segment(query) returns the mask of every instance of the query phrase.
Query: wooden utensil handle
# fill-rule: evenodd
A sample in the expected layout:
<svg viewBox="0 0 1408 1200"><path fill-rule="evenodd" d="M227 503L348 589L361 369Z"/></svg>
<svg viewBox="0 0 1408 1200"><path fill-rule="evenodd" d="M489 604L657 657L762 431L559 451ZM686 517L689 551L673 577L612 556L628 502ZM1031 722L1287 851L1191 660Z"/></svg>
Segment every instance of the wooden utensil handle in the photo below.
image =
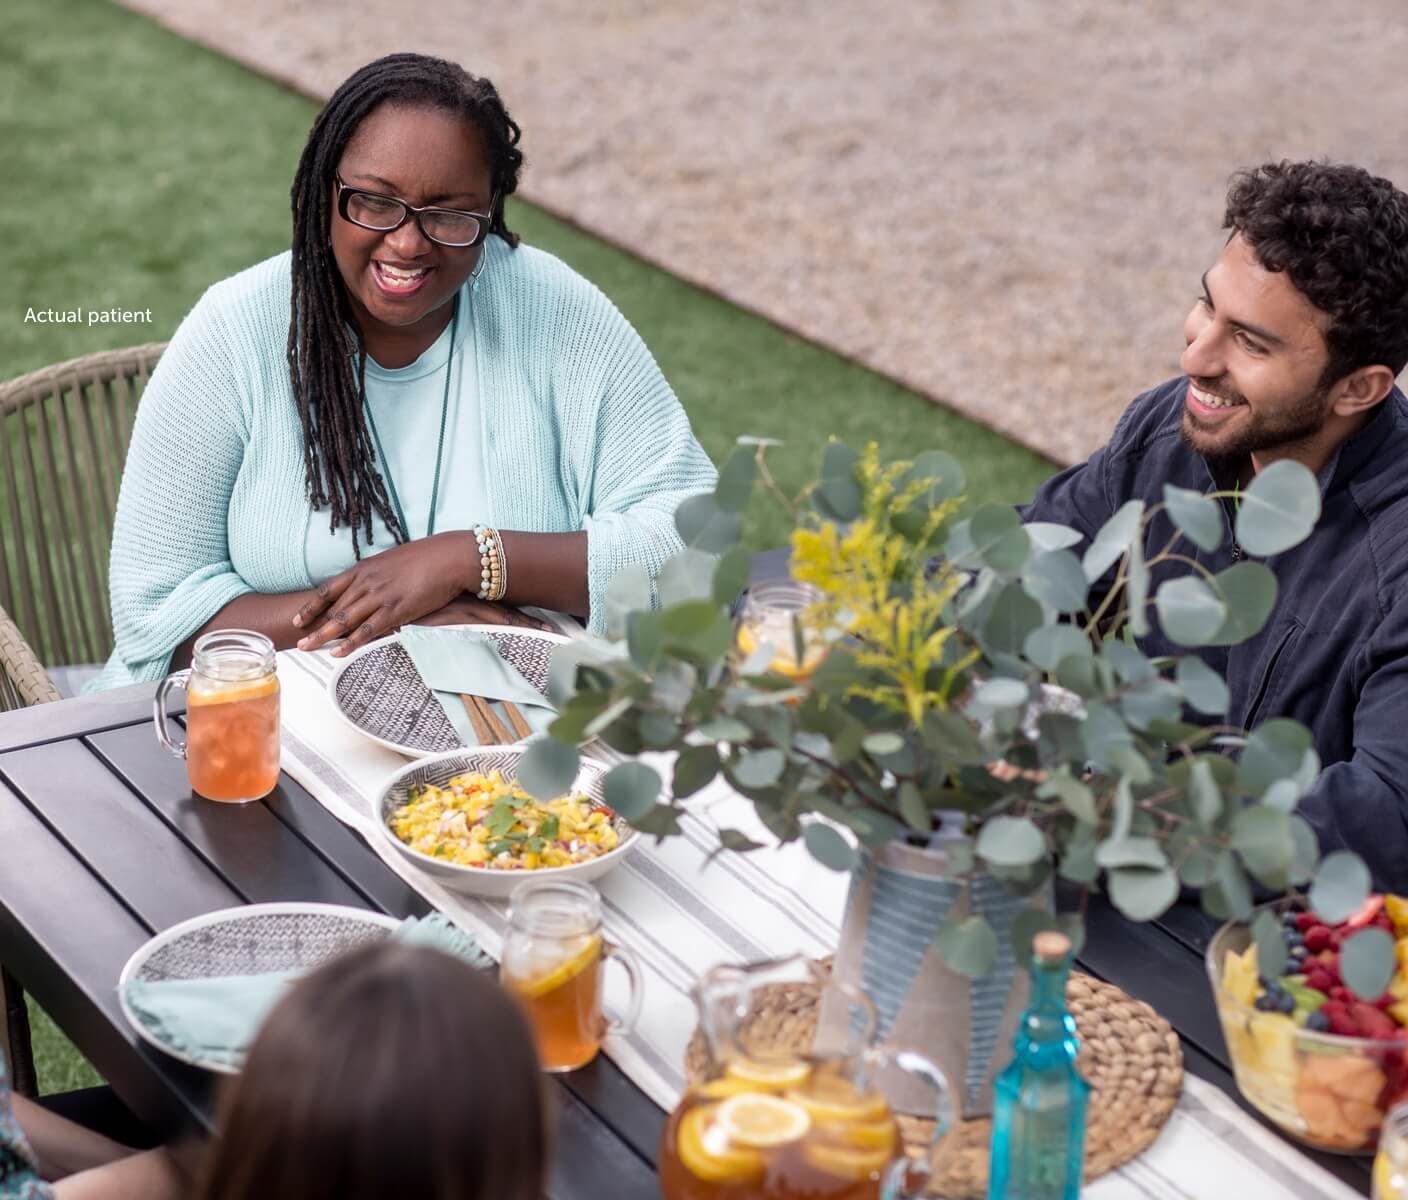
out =
<svg viewBox="0 0 1408 1200"><path fill-rule="evenodd" d="M461 699L475 733L481 745L492 745L497 741L491 728L485 720L477 703L478 697L461 694Z"/></svg>
<svg viewBox="0 0 1408 1200"><path fill-rule="evenodd" d="M533 731L519 709L513 702L503 701L502 706L515 735L518 741L532 736Z"/></svg>

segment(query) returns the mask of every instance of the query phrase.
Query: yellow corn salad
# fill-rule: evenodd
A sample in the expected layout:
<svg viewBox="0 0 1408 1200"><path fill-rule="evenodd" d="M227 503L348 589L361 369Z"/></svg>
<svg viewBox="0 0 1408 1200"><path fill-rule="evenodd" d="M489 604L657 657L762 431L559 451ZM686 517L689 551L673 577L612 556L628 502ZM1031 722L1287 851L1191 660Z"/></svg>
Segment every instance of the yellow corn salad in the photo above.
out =
<svg viewBox="0 0 1408 1200"><path fill-rule="evenodd" d="M460 865L499 870L526 870L567 866L593 859L617 847L620 839L609 810L595 806L585 794L570 794L542 804L496 771L489 774L470 773L454 777L445 786L423 785L411 791L409 800L392 814L388 824L395 835L415 850Z"/></svg>

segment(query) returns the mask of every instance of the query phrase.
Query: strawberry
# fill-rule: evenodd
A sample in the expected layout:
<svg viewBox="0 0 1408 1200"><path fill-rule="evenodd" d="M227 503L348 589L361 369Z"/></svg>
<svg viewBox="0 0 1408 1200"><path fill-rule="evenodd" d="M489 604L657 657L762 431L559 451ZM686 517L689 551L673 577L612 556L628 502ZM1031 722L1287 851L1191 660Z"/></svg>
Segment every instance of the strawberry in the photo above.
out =
<svg viewBox="0 0 1408 1200"><path fill-rule="evenodd" d="M1344 928L1348 931L1352 931L1366 927L1384 910L1384 898L1382 894L1375 894L1368 897L1363 904L1344 924Z"/></svg>
<svg viewBox="0 0 1408 1200"><path fill-rule="evenodd" d="M1318 965L1306 967L1306 983L1308 987L1328 995L1331 988L1335 986L1336 980L1329 972Z"/></svg>
<svg viewBox="0 0 1408 1200"><path fill-rule="evenodd" d="M1303 935L1311 928L1316 925L1323 924L1320 920L1314 913L1307 911L1302 911L1296 915L1296 927Z"/></svg>
<svg viewBox="0 0 1408 1200"><path fill-rule="evenodd" d="M1350 1006L1350 1010L1365 1037L1377 1039L1392 1039L1397 1028L1396 1024L1384 1013L1373 1005L1362 1002L1356 1002Z"/></svg>
<svg viewBox="0 0 1408 1200"><path fill-rule="evenodd" d="M1317 954L1329 948L1331 939L1331 932L1329 928L1323 925L1314 925L1304 933L1304 943L1308 951L1312 954Z"/></svg>
<svg viewBox="0 0 1408 1200"><path fill-rule="evenodd" d="M1356 1002L1356 998L1352 992L1346 987L1342 985L1337 985L1331 987L1328 993L1331 999L1347 1005Z"/></svg>

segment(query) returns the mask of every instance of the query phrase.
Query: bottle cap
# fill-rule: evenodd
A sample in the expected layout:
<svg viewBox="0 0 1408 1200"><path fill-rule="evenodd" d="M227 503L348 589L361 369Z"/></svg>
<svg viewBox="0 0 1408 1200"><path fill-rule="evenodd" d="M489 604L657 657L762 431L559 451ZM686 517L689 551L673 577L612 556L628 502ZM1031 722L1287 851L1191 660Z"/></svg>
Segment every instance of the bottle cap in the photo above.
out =
<svg viewBox="0 0 1408 1200"><path fill-rule="evenodd" d="M1071 943L1067 935L1058 931L1049 930L1038 933L1033 941L1033 951L1036 958L1047 963L1056 962L1066 957L1071 952Z"/></svg>

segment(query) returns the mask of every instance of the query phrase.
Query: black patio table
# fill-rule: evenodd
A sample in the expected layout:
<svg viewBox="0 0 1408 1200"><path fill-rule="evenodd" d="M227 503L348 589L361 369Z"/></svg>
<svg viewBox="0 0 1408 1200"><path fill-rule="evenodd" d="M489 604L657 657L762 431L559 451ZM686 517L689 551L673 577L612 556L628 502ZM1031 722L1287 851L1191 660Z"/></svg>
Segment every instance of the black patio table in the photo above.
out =
<svg viewBox="0 0 1408 1200"><path fill-rule="evenodd" d="M165 1136L212 1125L212 1077L156 1052L138 1039L120 1013L115 985L125 960L154 933L195 915L240 904L273 901L312 901L360 906L400 917L426 912L428 904L383 864L371 849L286 774L267 800L243 806L216 804L191 795L182 764L158 746L151 724L153 687L141 686L0 715L0 961L34 995L139 1117ZM1181 1035L1188 1069L1236 1096L1202 961L1211 926L1195 908L1178 908L1159 924L1135 925L1099 902L1091 906L1081 967L1155 1006ZM558 1135L549 1193L554 1199L658 1196L654 1165L665 1115L618 1069L603 1056L588 1068L557 1078ZM1368 1194L1368 1160L1315 1155L1330 1171Z"/></svg>

